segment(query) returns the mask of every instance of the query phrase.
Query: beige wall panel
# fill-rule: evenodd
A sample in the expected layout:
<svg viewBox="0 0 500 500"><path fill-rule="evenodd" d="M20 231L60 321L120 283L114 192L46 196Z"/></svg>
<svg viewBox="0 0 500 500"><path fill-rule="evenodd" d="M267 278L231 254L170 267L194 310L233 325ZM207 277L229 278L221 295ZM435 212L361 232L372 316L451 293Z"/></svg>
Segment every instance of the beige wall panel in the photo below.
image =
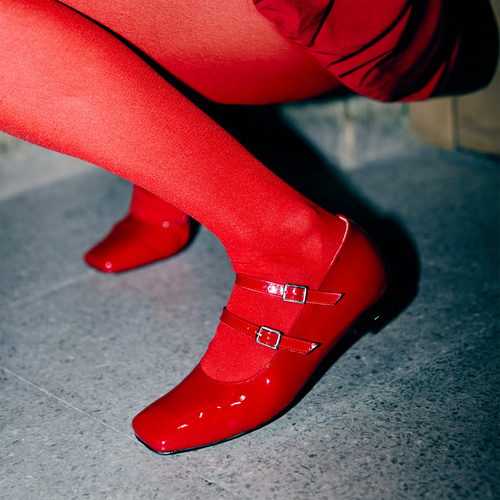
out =
<svg viewBox="0 0 500 500"><path fill-rule="evenodd" d="M500 76L498 67L493 80L487 88L473 94L458 98L457 111L457 122L458 144L462 147L487 153L500 154ZM498 22L499 18L500 4L500 0L494 0L492 4ZM483 49L488 51L488 46Z"/></svg>
<svg viewBox="0 0 500 500"><path fill-rule="evenodd" d="M429 143L445 148L450 149L455 146L455 142L453 128L453 103L451 98L436 98L428 101L418 102L410 104L410 120L413 129L418 136Z"/></svg>
<svg viewBox="0 0 500 500"><path fill-rule="evenodd" d="M500 74L497 66L495 77L488 87L472 94L458 97L432 99L425 102L411 103L410 108L410 121L413 129L418 136L428 142L445 148L459 147L473 150L483 153L500 154ZM493 0L492 5L499 23L500 0ZM488 46L483 49L488 51Z"/></svg>

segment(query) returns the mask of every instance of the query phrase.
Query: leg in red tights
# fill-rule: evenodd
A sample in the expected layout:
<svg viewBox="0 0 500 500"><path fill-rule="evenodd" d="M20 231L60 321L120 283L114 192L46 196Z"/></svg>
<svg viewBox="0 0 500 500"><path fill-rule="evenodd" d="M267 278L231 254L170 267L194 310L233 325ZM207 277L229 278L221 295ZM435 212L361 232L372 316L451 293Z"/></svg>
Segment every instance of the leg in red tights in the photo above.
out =
<svg viewBox="0 0 500 500"><path fill-rule="evenodd" d="M331 215L305 198L265 168L234 139L159 76L128 48L101 28L58 3L43 0L5 1L0 4L0 129L33 143L89 161L120 175L185 211L214 233L224 244L238 278L230 298L225 315L203 360L186 381L136 419L134 427L139 437L157 451L170 452L207 445L259 427L287 407L320 361L363 312L375 302L387 286L386 272L380 257L367 238L345 219ZM213 58L213 67L221 72L220 53L205 46L204 62ZM170 24L182 19L162 18L163 38L168 40ZM174 53L193 46L173 38ZM216 18L210 32L216 40L220 33ZM258 333L253 333L254 325L268 325ZM259 82L252 82L249 93L255 93ZM233 64L254 63L236 58Z"/></svg>
<svg viewBox="0 0 500 500"><path fill-rule="evenodd" d="M109 3L78 0L66 0L66 4L105 25L135 45L161 65L208 99L217 102L236 104L263 104L298 100L323 93L338 85L334 78L305 52L276 34L267 21L255 10L251 1L224 2L218 1L208 3L199 1L140 3L125 1ZM142 217L118 223L106 238L85 254L85 261L102 272L117 272L134 268L173 255L185 245L184 232L186 227L174 206L151 195L139 198L134 190L131 203L131 213L139 203L144 209ZM177 19L165 37L166 19ZM170 229L164 232L161 223L166 220L170 223ZM204 55L208 53L218 54L218 61ZM161 213L162 221L157 223L156 211ZM217 21L217 33L213 29L214 17ZM171 228L181 228L181 239L178 231Z"/></svg>

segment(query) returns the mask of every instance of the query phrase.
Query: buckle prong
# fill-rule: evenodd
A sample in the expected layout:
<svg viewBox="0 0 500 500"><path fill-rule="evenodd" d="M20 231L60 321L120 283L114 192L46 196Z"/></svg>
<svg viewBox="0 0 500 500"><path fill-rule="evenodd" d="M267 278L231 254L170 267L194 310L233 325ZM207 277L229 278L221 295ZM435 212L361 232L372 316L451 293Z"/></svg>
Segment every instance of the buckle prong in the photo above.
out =
<svg viewBox="0 0 500 500"><path fill-rule="evenodd" d="M275 350L278 350L281 339L283 333L279 331L263 326L261 326L258 331L255 338L255 342L261 345L271 348ZM260 341L260 339L263 334L263 332L267 332L269 333L276 334L277 338L275 344L273 345L268 344Z"/></svg>
<svg viewBox="0 0 500 500"><path fill-rule="evenodd" d="M286 284L283 286L282 295L282 300L286 302L290 302L294 303L305 304L306 302L307 295L308 291L308 287L304 286L290 284ZM302 297L300 298L287 298L288 287L289 287L302 290Z"/></svg>

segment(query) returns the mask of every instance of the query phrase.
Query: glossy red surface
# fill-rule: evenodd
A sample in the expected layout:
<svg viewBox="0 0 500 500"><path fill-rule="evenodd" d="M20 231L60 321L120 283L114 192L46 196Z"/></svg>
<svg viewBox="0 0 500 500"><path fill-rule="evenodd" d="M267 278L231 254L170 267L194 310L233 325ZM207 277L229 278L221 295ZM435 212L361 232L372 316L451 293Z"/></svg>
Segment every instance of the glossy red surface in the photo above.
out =
<svg viewBox="0 0 500 500"><path fill-rule="evenodd" d="M345 294L336 306L304 304L302 314L292 331L288 335L317 342L320 346L308 354L302 354L283 349L279 350L264 369L246 381L235 383L221 382L207 376L199 364L189 376L174 389L137 415L133 422L133 427L137 437L149 447L160 453L172 453L205 446L225 440L255 429L272 420L290 405L321 361L364 312L368 309L381 297L388 285L388 274L384 261L370 239L356 226L350 223L346 238L319 290L339 292ZM281 299L277 297L277 307Z"/></svg>
<svg viewBox="0 0 500 500"><path fill-rule="evenodd" d="M189 218L186 214L157 196L134 184L129 213L124 219L115 224L107 236L90 249L84 256L85 263L102 272L113 273L125 271L149 264L169 257L180 251L187 243L191 230Z"/></svg>
<svg viewBox="0 0 500 500"><path fill-rule="evenodd" d="M236 284L244 288L262 293L274 295L283 299L284 301L298 303L313 303L327 305L335 305L342 297L343 293L333 292L328 292L309 289L308 287L291 284L280 284L267 281L244 275L238 274L236 278Z"/></svg>
<svg viewBox="0 0 500 500"><path fill-rule="evenodd" d="M256 325L246 321L231 313L225 308L224 309L220 319L224 323L235 330L248 336L253 339L258 343L274 349L285 349L303 354L307 354L318 347L317 343L293 337L289 335L285 335L281 331L262 325Z"/></svg>
<svg viewBox="0 0 500 500"><path fill-rule="evenodd" d="M85 254L84 259L87 264L101 272L112 273L122 272L149 264L169 257L180 251L186 244L189 238L190 227L187 215L184 223L169 224L165 226L149 223L130 214L115 225L107 236Z"/></svg>

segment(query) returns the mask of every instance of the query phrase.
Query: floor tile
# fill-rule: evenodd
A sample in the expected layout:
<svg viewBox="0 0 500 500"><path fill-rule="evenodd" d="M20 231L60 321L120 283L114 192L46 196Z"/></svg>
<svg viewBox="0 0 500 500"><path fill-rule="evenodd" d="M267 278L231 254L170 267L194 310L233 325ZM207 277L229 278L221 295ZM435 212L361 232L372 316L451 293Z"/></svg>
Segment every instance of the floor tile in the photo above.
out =
<svg viewBox="0 0 500 500"><path fill-rule="evenodd" d="M0 498L124 498L128 499L145 498L176 498L185 499L200 498L227 499L236 497L231 492L178 465L171 459L154 455L132 438L42 391L31 384L10 374L0 370L2 413L0 418L1 440L3 451L1 461Z"/></svg>
<svg viewBox="0 0 500 500"><path fill-rule="evenodd" d="M260 430L217 446L174 456L157 456L135 441L129 422L138 411L174 386L196 365L211 339L234 279L224 248L211 233L201 228L188 249L170 260L117 276L101 274L84 266L80 256L127 210L130 185L108 173L93 169L3 199L0 203L0 360L1 387L0 440L4 446L0 495L9 498L156 498L469 498L486 499L498 496L498 355L499 222L498 169L496 163L486 158L416 148L401 156L374 160L349 171L323 170L302 188L331 210L353 217L376 238L393 266L397 292L391 314L380 318L388 323L378 333L347 337L333 353L317 382L288 413Z"/></svg>

